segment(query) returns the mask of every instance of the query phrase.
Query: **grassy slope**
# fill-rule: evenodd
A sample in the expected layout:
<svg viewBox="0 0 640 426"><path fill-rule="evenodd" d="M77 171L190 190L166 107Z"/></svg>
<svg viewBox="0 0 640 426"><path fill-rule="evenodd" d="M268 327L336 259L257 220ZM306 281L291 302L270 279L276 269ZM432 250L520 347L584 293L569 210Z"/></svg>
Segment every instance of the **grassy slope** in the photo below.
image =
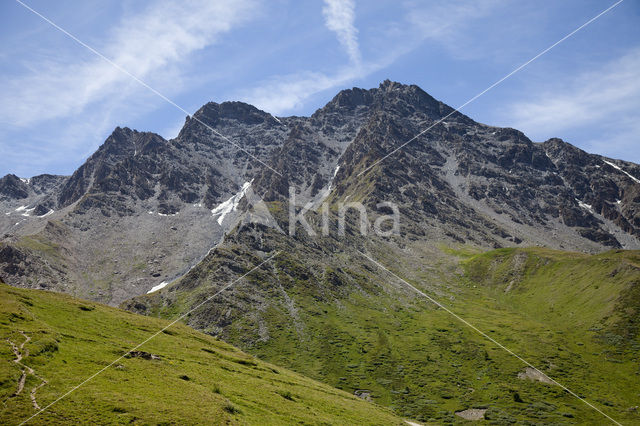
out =
<svg viewBox="0 0 640 426"><path fill-rule="evenodd" d="M367 423L398 424L404 423L385 409L299 375L255 359L233 347L183 325L177 324L138 349L160 356L160 360L148 360L138 357L123 359L34 419L34 423L59 423L102 424L106 423L139 424L359 424ZM49 382L37 390L36 399L40 406L45 406L165 326L167 321L136 315L116 309L54 293L13 288L0 283L0 397L3 402L0 413L0 423L16 424L36 413L28 394L41 380L28 374L24 390L17 396L13 396L23 368L15 363L10 341L19 346L26 336L30 337L22 352L28 351L22 362Z"/></svg>
<svg viewBox="0 0 640 426"><path fill-rule="evenodd" d="M295 315L282 303L268 303L250 315L233 314L234 322L227 327L224 337L262 359L279 364L347 391L368 390L376 402L392 407L398 414L425 421L448 422L462 421L453 412L473 407L488 408L486 418L497 425L515 422L603 424L606 418L556 386L517 378L525 365L429 302L414 295L386 274L355 255L346 264L365 266L346 269L337 282L327 270L322 271L323 282L310 278L318 268L300 263L300 256L284 254L275 261L273 276L264 274L237 287L235 298L247 297L254 289L265 288L275 277L297 309ZM443 274L415 267L415 257L386 253L381 249L374 255L401 276L412 274L411 282L447 304L451 309L619 421L640 422L636 409L640 392L636 327L640 256L639 252L614 252L593 256L538 249L507 249L476 255L469 251L460 251L464 274ZM160 307L155 314L175 316L175 304L170 311ZM268 292L270 302L281 298L275 287ZM268 338L256 335L261 328L268 330ZM219 302L232 309L231 299ZM240 307L250 311L251 305Z"/></svg>
<svg viewBox="0 0 640 426"><path fill-rule="evenodd" d="M349 391L360 388L370 389L378 402L394 407L400 414L424 420L454 421L453 411L474 407L490 407L486 417L499 424L515 421L603 423L604 417L558 387L516 378L525 365L424 299L411 303L402 303L398 292L372 295L353 293L338 305L313 303L302 293L292 292L298 303L320 314L306 317L307 335L317 335L321 338L294 344L290 336L282 335L273 342L260 343L251 351L260 357L281 363ZM435 296L457 313L616 419L637 422L640 418L633 408L638 405L640 393L638 358L637 311L640 301L637 291L640 285L640 252L614 252L593 256L539 249L518 250L506 248L475 256L464 253L464 275L457 278L449 293ZM308 358L300 357L286 361L286 347L292 353L306 346ZM393 281L378 270L362 278L363 287L377 275ZM387 265L399 264L396 256L382 261ZM412 284L425 289L425 281L414 279ZM408 269L399 265L396 271L402 277ZM510 292L504 291L512 281Z"/></svg>

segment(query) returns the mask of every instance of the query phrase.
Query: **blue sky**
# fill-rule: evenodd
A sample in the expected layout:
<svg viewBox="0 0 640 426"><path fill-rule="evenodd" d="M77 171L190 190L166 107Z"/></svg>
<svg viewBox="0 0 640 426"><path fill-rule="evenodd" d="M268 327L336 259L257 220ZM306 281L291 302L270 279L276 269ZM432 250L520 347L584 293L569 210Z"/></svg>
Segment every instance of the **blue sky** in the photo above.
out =
<svg viewBox="0 0 640 426"><path fill-rule="evenodd" d="M370 89L386 79L418 85L433 96L455 108L616 2L611 0L519 1L496 0L452 1L318 1L259 0L119 1L21 0L191 113L208 101L243 100L276 115L308 115L331 99L339 90L356 86ZM41 173L71 174L104 140L117 125L151 131L174 138L184 121L185 113L171 105L13 0L0 3L0 159L0 176L10 172L26 178ZM558 136L588 151L640 163L640 1L627 0L465 108L461 111L482 123L519 128L535 142Z"/></svg>

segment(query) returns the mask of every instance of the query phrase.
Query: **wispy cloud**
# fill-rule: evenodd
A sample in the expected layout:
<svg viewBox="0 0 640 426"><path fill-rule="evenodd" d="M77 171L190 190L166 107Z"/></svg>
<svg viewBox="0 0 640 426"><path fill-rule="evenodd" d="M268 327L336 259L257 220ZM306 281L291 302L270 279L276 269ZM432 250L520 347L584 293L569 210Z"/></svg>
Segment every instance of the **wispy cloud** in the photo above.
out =
<svg viewBox="0 0 640 426"><path fill-rule="evenodd" d="M168 69L180 63L191 53L214 43L219 35L230 30L233 26L243 21L251 12L251 0L226 0L213 2L204 0L193 0L177 3L166 1L156 2L139 15L127 17L112 31L106 40L95 47L116 63L141 79L149 78L151 74ZM77 60L66 62L49 60L35 64L29 74L5 80L0 106L0 116L3 124L15 126L28 126L42 121L61 118L82 113L88 106L124 92L131 93L141 90L131 79L100 58L92 57L87 61ZM83 56L75 54L75 58Z"/></svg>
<svg viewBox="0 0 640 426"><path fill-rule="evenodd" d="M84 158L90 155L116 125L129 125L135 120L166 106L164 101L112 66L82 47L66 39L61 50L51 52L37 46L18 59L23 66L21 74L7 69L0 73L0 144L0 155L5 159L3 172L13 172L26 176L43 172L68 173ZM189 0L179 3L163 0L158 0L151 3L138 13L128 13L104 34L90 34L89 44L128 71L169 97L173 97L189 89L191 77L188 73L195 52L216 44L223 35L247 21L256 14L256 2L252 0L223 0L212 2L205 0ZM56 37L64 37L46 23L41 23L38 39L42 38L44 30ZM34 15L26 19L34 19L34 26L38 25L38 17ZM34 41L24 37L25 46Z"/></svg>
<svg viewBox="0 0 640 426"><path fill-rule="evenodd" d="M339 40L349 54L351 64L333 73L313 71L303 71L282 75L273 76L262 81L255 87L241 90L239 98L271 113L280 114L291 112L304 106L305 101L317 93L334 88L342 88L351 82L361 79L394 63L397 59L419 47L427 39L448 44L456 31L464 31L459 27L464 23L484 16L494 7L505 0L496 0L452 1L443 4L425 5L411 1L403 3L406 12L400 21L391 24L384 30L384 39L375 51L375 57L365 60L361 59L357 36L357 30L354 25L354 1L325 0L324 14L326 26L337 34Z"/></svg>
<svg viewBox="0 0 640 426"><path fill-rule="evenodd" d="M322 10L327 28L335 33L338 40L345 50L353 64L360 65L361 57L358 41L358 31L355 25L355 4L353 0L324 0L325 5Z"/></svg>
<svg viewBox="0 0 640 426"><path fill-rule="evenodd" d="M306 99L315 94L345 84L359 75L352 70L345 70L333 75L329 75L318 72L302 72L288 75L278 76L262 82L259 86L240 94L241 99L273 114L281 114L303 106Z"/></svg>
<svg viewBox="0 0 640 426"><path fill-rule="evenodd" d="M636 115L640 104L640 80L637 75L640 68L640 49L636 49L617 59L595 69L576 75L564 75L549 83L546 90L538 90L536 95L527 100L520 100L509 105L504 114L515 127L537 135L555 136L565 130L580 127L595 121L614 123L631 123L628 116L631 112Z"/></svg>

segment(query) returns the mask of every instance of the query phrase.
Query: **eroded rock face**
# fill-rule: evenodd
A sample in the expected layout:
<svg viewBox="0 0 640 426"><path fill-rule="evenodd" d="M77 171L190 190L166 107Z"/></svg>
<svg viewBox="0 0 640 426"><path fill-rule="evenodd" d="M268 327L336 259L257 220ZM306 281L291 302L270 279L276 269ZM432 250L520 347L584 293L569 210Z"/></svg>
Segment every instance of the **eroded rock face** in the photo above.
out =
<svg viewBox="0 0 640 426"><path fill-rule="evenodd" d="M113 305L146 292L161 282L179 277L200 261L217 243L249 206L241 201L222 225L210 211L234 195L248 181L255 195L266 201L287 202L290 186L295 186L298 202L319 204L326 199L334 203L357 199L373 210L380 201L393 201L400 208L403 241L448 241L488 248L519 245L538 245L590 252L614 248L640 248L640 165L589 154L557 138L537 144L515 129L493 127L477 123L414 86L385 81L377 88L366 90L357 88L341 91L326 105L309 117L277 117L242 102L208 103L187 119L177 138L168 141L156 134L117 127L101 146L72 176L41 175L26 180L10 174L0 180L0 231L7 246L20 250L29 259L17 263L5 262L9 270L2 278L15 285L30 285L20 264L55 266L56 273L47 273L49 287Z"/></svg>
<svg viewBox="0 0 640 426"><path fill-rule="evenodd" d="M24 253L11 246L4 246L0 248L0 262L3 266L3 272L8 275L13 276L25 276L25 262L28 256Z"/></svg>
<svg viewBox="0 0 640 426"><path fill-rule="evenodd" d="M16 176L12 174L9 174L0 179L0 195L5 199L23 199L28 197L28 189L26 183Z"/></svg>

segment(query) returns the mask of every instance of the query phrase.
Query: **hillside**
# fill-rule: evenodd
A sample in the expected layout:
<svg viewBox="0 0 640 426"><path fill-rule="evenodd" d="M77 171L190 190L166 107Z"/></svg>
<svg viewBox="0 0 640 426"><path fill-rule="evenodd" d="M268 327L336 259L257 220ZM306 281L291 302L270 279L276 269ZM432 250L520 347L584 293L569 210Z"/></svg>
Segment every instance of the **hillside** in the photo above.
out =
<svg viewBox="0 0 640 426"><path fill-rule="evenodd" d="M607 418L555 385L538 381L527 366L422 297L418 297L401 282L358 255L341 254L341 264L323 267L284 253L275 260L273 268L239 285L187 320L191 326L219 336L266 360L277 363L352 393L365 389L375 402L392 407L398 414L423 421L454 421L457 417L453 413L475 408L485 410L484 417L501 425L513 422L602 423ZM423 257L434 263L416 265L416 249L393 253L385 247L370 245L370 255L486 333L618 421L640 421L636 408L640 391L638 355L638 313L640 309L640 252L621 251L592 255L541 249L503 249L480 254L474 249L453 250L442 247L440 253L423 251ZM128 306L152 315L171 317L216 288L214 276L228 278L232 271L204 274L197 268L182 281L158 293L139 298ZM215 253L209 270L243 267L237 262L243 255L236 247L234 253ZM305 254L302 259L314 257L296 247L290 251ZM212 281L207 285L197 285L199 277Z"/></svg>
<svg viewBox="0 0 640 426"><path fill-rule="evenodd" d="M279 367L258 360L225 343L180 324L176 324L113 365L33 419L32 424L332 424L404 424L387 410ZM18 289L0 283L0 333L3 344L0 351L0 416L2 424L17 424L37 413L36 406L44 407L167 325L166 321L136 315L98 304L48 292Z"/></svg>

